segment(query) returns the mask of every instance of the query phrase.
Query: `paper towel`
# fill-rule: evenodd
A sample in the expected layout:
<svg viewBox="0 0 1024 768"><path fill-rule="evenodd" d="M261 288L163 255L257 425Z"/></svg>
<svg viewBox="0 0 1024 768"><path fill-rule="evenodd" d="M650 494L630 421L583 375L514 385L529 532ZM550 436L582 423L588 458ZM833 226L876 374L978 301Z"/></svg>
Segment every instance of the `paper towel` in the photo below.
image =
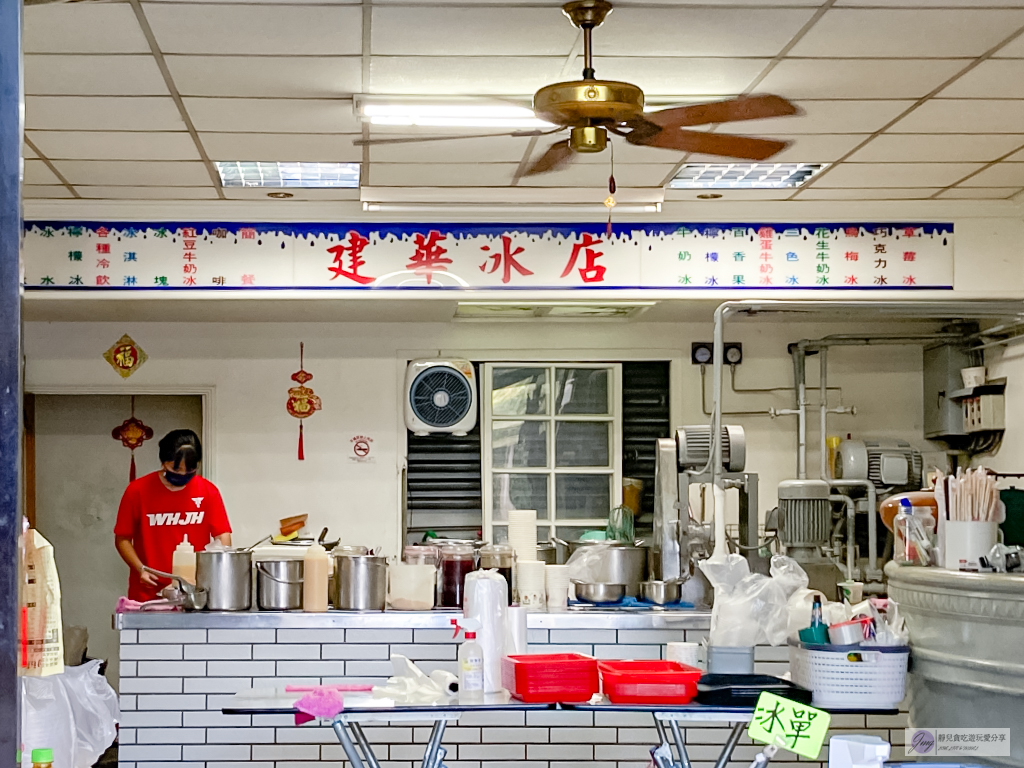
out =
<svg viewBox="0 0 1024 768"><path fill-rule="evenodd" d="M505 655L508 631L507 583L504 577L495 570L473 571L465 577L464 604L464 616L478 621L481 627L476 638L482 649L484 666L484 693L490 693L502 691L501 662Z"/></svg>
<svg viewBox="0 0 1024 768"><path fill-rule="evenodd" d="M521 655L527 653L527 609L520 607L515 606L507 608L507 632L506 655Z"/></svg>

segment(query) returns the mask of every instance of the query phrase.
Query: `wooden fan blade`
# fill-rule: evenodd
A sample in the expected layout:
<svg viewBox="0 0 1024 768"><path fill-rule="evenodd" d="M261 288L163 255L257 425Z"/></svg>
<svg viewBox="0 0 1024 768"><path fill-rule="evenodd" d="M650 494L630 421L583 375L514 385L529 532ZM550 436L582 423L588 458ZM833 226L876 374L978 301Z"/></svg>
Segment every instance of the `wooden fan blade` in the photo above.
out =
<svg viewBox="0 0 1024 768"><path fill-rule="evenodd" d="M696 153L759 161L769 158L788 146L791 142L737 135L710 133L694 131L669 129L647 136L638 136L636 140L632 139L633 134L627 139L633 144L670 149L691 153Z"/></svg>
<svg viewBox="0 0 1024 768"><path fill-rule="evenodd" d="M477 138L504 137L531 137L547 135L562 129L558 128L554 131L526 130L503 133L467 134L445 136L403 137L368 139L353 139L353 146L367 146L445 141L453 140Z"/></svg>
<svg viewBox="0 0 1024 768"><path fill-rule="evenodd" d="M645 119L664 128L679 128L689 126L759 119L799 114L800 109L784 98L770 94L745 97L724 101L680 107L653 112L644 115Z"/></svg>
<svg viewBox="0 0 1024 768"><path fill-rule="evenodd" d="M561 169L571 161L573 153L568 139L554 143L548 148L545 153L528 168L523 175L530 176Z"/></svg>

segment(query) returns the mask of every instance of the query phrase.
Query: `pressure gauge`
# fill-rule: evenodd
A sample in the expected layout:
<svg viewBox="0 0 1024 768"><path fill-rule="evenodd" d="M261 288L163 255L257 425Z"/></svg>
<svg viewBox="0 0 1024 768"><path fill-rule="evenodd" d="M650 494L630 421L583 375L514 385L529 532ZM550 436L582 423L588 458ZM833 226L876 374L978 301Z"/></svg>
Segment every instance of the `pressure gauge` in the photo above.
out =
<svg viewBox="0 0 1024 768"><path fill-rule="evenodd" d="M702 343L694 342L691 348L691 363L702 365L711 364L713 356L713 346L709 343Z"/></svg>
<svg viewBox="0 0 1024 768"><path fill-rule="evenodd" d="M731 365L736 365L742 362L742 346L739 344L730 344L725 347L725 361Z"/></svg>

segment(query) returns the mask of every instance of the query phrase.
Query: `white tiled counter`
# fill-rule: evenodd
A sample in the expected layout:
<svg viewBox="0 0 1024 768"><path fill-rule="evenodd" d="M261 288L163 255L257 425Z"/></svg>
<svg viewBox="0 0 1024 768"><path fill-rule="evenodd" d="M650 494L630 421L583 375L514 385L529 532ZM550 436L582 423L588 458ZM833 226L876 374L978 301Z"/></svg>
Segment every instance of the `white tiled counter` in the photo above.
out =
<svg viewBox="0 0 1024 768"><path fill-rule="evenodd" d="M309 768L318 761L340 765L345 758L332 730L313 723L297 728L291 716L225 716L220 710L237 690L290 683L383 682L391 673L390 655L397 652L414 660L425 671L441 668L456 672L457 641L452 640L451 612L284 614L254 613L129 614L118 617L121 640L121 693L120 768ZM570 768L583 761L593 768L643 768L648 762L648 748L658 740L651 718L645 714L563 712L467 712L445 735L448 768ZM582 652L604 658L660 658L667 641L701 641L709 629L709 612L588 613L530 614L528 636L531 652ZM365 729L384 768L417 768L430 728L427 723ZM710 768L730 730L726 725L684 729L693 768ZM878 735L901 744L906 716L855 716L834 717L834 728ZM758 649L758 672L781 674L788 670L786 647ZM757 750L744 738L734 755L733 765L747 765ZM803 760L798 763L772 762L779 768L817 765Z"/></svg>

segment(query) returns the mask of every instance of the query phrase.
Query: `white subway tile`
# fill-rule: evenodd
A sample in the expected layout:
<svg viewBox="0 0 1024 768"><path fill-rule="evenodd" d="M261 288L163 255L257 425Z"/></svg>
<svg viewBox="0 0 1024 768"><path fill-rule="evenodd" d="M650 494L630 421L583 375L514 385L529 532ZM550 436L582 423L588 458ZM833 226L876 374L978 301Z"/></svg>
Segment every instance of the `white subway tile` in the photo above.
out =
<svg viewBox="0 0 1024 768"><path fill-rule="evenodd" d="M137 705L138 710L206 710L206 697L202 695L139 695ZM122 697L122 709L124 697Z"/></svg>
<svg viewBox="0 0 1024 768"><path fill-rule="evenodd" d="M654 723L653 717L650 713L642 712L594 712L595 726L632 727L651 727Z"/></svg>
<svg viewBox="0 0 1024 768"><path fill-rule="evenodd" d="M252 759L257 760L320 760L320 747L316 745L305 745L291 744L289 745L256 745L252 747Z"/></svg>
<svg viewBox="0 0 1024 768"><path fill-rule="evenodd" d="M138 641L138 630L121 630L119 636L120 644L123 645L137 643Z"/></svg>
<svg viewBox="0 0 1024 768"><path fill-rule="evenodd" d="M640 629L638 630L618 630L618 642L629 644L652 644L663 645L669 642L684 642L684 629Z"/></svg>
<svg viewBox="0 0 1024 768"><path fill-rule="evenodd" d="M128 728L138 728L179 727L183 725L181 712L122 712L119 721L122 730Z"/></svg>
<svg viewBox="0 0 1024 768"><path fill-rule="evenodd" d="M347 673L346 663L342 661L327 661L318 660L314 661L288 661L266 662L272 664L276 664L276 675L280 677L300 676L305 677L343 676ZM375 662L362 662L366 664Z"/></svg>
<svg viewBox="0 0 1024 768"><path fill-rule="evenodd" d="M345 663L345 674L348 675L373 677L378 676L388 677L392 675L393 671L393 667L390 661L349 661ZM423 666L419 665L422 671L428 672ZM324 674L338 674L332 672Z"/></svg>
<svg viewBox="0 0 1024 768"><path fill-rule="evenodd" d="M137 707L137 696L133 695L119 695L119 707L122 712L127 711L134 711Z"/></svg>
<svg viewBox="0 0 1024 768"><path fill-rule="evenodd" d="M551 644L582 644L613 643L617 642L616 629L585 629L575 630L551 629L549 635Z"/></svg>
<svg viewBox="0 0 1024 768"><path fill-rule="evenodd" d="M641 744L654 745L660 743L660 739L655 728L620 728L618 731L618 743L623 744L631 744L636 743Z"/></svg>
<svg viewBox="0 0 1024 768"><path fill-rule="evenodd" d="M120 681L120 689L123 694L133 694L182 693L182 678L125 678Z"/></svg>
<svg viewBox="0 0 1024 768"><path fill-rule="evenodd" d="M277 632L273 629L209 629L208 643L251 644L275 643L277 639Z"/></svg>
<svg viewBox="0 0 1024 768"><path fill-rule="evenodd" d="M537 728L519 727L517 728L484 728L482 734L481 741L486 744L507 743L548 743L548 728Z"/></svg>
<svg viewBox="0 0 1024 768"><path fill-rule="evenodd" d="M201 727L205 728L224 727L247 727L252 725L252 715L227 715L219 711L207 711L203 712L183 712L183 726L188 727Z"/></svg>
<svg viewBox="0 0 1024 768"><path fill-rule="evenodd" d="M449 629L414 629L414 643L449 643L458 645L462 642L462 638L453 638L453 631L450 627Z"/></svg>
<svg viewBox="0 0 1024 768"><path fill-rule="evenodd" d="M207 674L211 677L271 677L275 675L275 662L271 661L209 661L207 665Z"/></svg>
<svg viewBox="0 0 1024 768"><path fill-rule="evenodd" d="M275 741L280 744L335 744L339 742L332 727L317 726L312 724L296 727L294 725L289 728L276 728L276 739L270 739L271 743ZM369 739L375 750L377 746L372 739Z"/></svg>
<svg viewBox="0 0 1024 768"><path fill-rule="evenodd" d="M324 644L321 651L321 658L335 660L385 660L389 659L390 654L388 645Z"/></svg>
<svg viewBox="0 0 1024 768"><path fill-rule="evenodd" d="M866 724L868 728L887 728L904 729L909 727L909 716L906 712L895 715L876 715L868 714Z"/></svg>
<svg viewBox="0 0 1024 768"><path fill-rule="evenodd" d="M413 734L413 728L404 723L402 727L382 726L364 726L363 730L369 742L374 745L379 744L390 744L411 743L417 740ZM464 729L447 728L445 734L445 741L448 741L448 734L454 731Z"/></svg>
<svg viewBox="0 0 1024 768"><path fill-rule="evenodd" d="M258 645L253 647L253 658L263 660L319 660L321 656L321 646L308 644L276 644L274 645Z"/></svg>
<svg viewBox="0 0 1024 768"><path fill-rule="evenodd" d="M459 666L457 661L454 660L450 661L421 661L417 662L417 667L428 675L438 670L442 670L453 674L457 676L459 673ZM346 670L351 669L351 665L359 664L374 663L372 662L347 662Z"/></svg>
<svg viewBox="0 0 1024 768"><path fill-rule="evenodd" d="M258 727L285 727L289 726L294 727L294 715L252 715L252 725Z"/></svg>
<svg viewBox="0 0 1024 768"><path fill-rule="evenodd" d="M486 711L474 712L470 711L463 714L459 721L461 726L510 726L525 726L525 713L512 711Z"/></svg>
<svg viewBox="0 0 1024 768"><path fill-rule="evenodd" d="M138 762L135 768L204 768L204 764L197 762L184 762L174 761L172 762Z"/></svg>
<svg viewBox="0 0 1024 768"><path fill-rule="evenodd" d="M550 743L614 743L618 741L616 729L591 727L585 728L552 728L550 732Z"/></svg>
<svg viewBox="0 0 1024 768"><path fill-rule="evenodd" d="M481 768L481 761L450 760L446 760L445 765L449 768Z"/></svg>
<svg viewBox="0 0 1024 768"><path fill-rule="evenodd" d="M120 745L133 745L137 743L136 738L136 730L131 728L120 727L117 732L117 739Z"/></svg>
<svg viewBox="0 0 1024 768"><path fill-rule="evenodd" d="M119 663L119 674L120 678L133 677L137 675L137 664L133 661L125 661L121 660Z"/></svg>
<svg viewBox="0 0 1024 768"><path fill-rule="evenodd" d="M206 763L206 768L275 768L274 762L249 762L251 761L239 762L210 761Z"/></svg>
<svg viewBox="0 0 1024 768"><path fill-rule="evenodd" d="M148 677L202 677L207 673L206 662L202 661L139 661L137 670L139 678Z"/></svg>
<svg viewBox="0 0 1024 768"><path fill-rule="evenodd" d="M589 744L528 744L527 749L527 757L532 760L594 760L594 746Z"/></svg>
<svg viewBox="0 0 1024 768"><path fill-rule="evenodd" d="M559 654L574 653L588 655L593 655L593 646L589 645L573 644L569 645L561 644L551 644L544 646L530 646L530 653Z"/></svg>
<svg viewBox="0 0 1024 768"><path fill-rule="evenodd" d="M275 742L275 729L269 728L237 727L232 728L207 728L207 743L230 744L271 744Z"/></svg>
<svg viewBox="0 0 1024 768"><path fill-rule="evenodd" d="M476 745L465 744L457 746L459 760L485 760L489 762L493 760L524 760L526 756L526 746L522 744L480 744ZM449 749L449 755L453 755L455 749Z"/></svg>
<svg viewBox="0 0 1024 768"><path fill-rule="evenodd" d="M206 695L206 707L202 708L211 711L220 711L224 708L237 706L238 700L232 695L214 694ZM261 678L259 685L262 687L272 685Z"/></svg>
<svg viewBox="0 0 1024 768"><path fill-rule="evenodd" d="M865 715L861 714L833 714L830 723L830 727L835 728L865 728Z"/></svg>
<svg viewBox="0 0 1024 768"><path fill-rule="evenodd" d="M413 643L413 629L347 629L345 635L345 643L363 643L386 644ZM332 642L326 640L322 642Z"/></svg>
<svg viewBox="0 0 1024 768"><path fill-rule="evenodd" d="M125 745L118 748L118 760L162 760L173 761L180 760L182 756L182 747L170 745L159 746L149 745Z"/></svg>
<svg viewBox="0 0 1024 768"><path fill-rule="evenodd" d="M120 659L125 660L181 660L183 656L183 646L179 644L153 644L151 645L135 645L122 647Z"/></svg>
<svg viewBox="0 0 1024 768"><path fill-rule="evenodd" d="M594 655L600 659L660 659L661 651L661 645L623 645L594 645Z"/></svg>
<svg viewBox="0 0 1024 768"><path fill-rule="evenodd" d="M594 755L594 760L639 761L646 759L646 762L650 762L649 747L638 744L598 744L593 747Z"/></svg>
<svg viewBox="0 0 1024 768"><path fill-rule="evenodd" d="M233 694L253 687L253 682L251 678L230 678L203 677L199 678L188 678L184 680L184 693L198 693ZM262 678L260 683L262 687Z"/></svg>
<svg viewBox="0 0 1024 768"><path fill-rule="evenodd" d="M280 687L282 688L289 685L306 686L314 686L324 684L330 684L318 677L307 677L303 678L293 677L273 677L271 678L255 678L253 681L255 687L259 688ZM349 682L346 680L340 680L337 682Z"/></svg>
<svg viewBox="0 0 1024 768"><path fill-rule="evenodd" d="M183 759L202 761L214 760L221 761L248 761L250 757L251 747L247 745L193 745L182 747Z"/></svg>
<svg viewBox="0 0 1024 768"><path fill-rule="evenodd" d="M165 644L170 643L205 643L207 639L207 631L203 629L159 629L155 630L139 630L138 642L143 643Z"/></svg>
<svg viewBox="0 0 1024 768"><path fill-rule="evenodd" d="M708 629L694 629L685 631L685 642L694 642L701 643L708 639L709 631Z"/></svg>
<svg viewBox="0 0 1024 768"><path fill-rule="evenodd" d="M405 656L413 661L430 660L452 661L457 658L458 647L455 643L441 644L417 644L408 645L398 644L390 646L391 653Z"/></svg>
<svg viewBox="0 0 1024 768"><path fill-rule="evenodd" d="M482 743L481 728L473 728L460 726L456 727L448 726L444 732L444 744L474 743ZM410 740L419 743L425 744L429 738L431 728L416 728L414 737ZM394 743L391 738L385 738L382 740Z"/></svg>
<svg viewBox="0 0 1024 768"><path fill-rule="evenodd" d="M575 761L571 761L567 762L563 761L552 761L550 764L550 768L580 768L579 763ZM610 761L608 762L587 762L587 768L617 768L618 764Z"/></svg>
<svg viewBox="0 0 1024 768"><path fill-rule="evenodd" d="M527 644L549 644L549 634L547 629L527 629Z"/></svg>
<svg viewBox="0 0 1024 768"><path fill-rule="evenodd" d="M138 729L136 733L136 744L190 744L205 743L205 730L200 728L153 728L151 729Z"/></svg>
<svg viewBox="0 0 1024 768"><path fill-rule="evenodd" d="M720 727L714 728L709 727L691 728L685 729L685 739L687 744L712 744L723 745L729 737L730 728L724 724Z"/></svg>
<svg viewBox="0 0 1024 768"><path fill-rule="evenodd" d="M544 761L508 760L486 760L481 764L486 768L548 768L548 763Z"/></svg>
<svg viewBox="0 0 1024 768"><path fill-rule="evenodd" d="M422 760L424 749L424 745L420 744L393 744L389 746L389 758L393 760L407 760L411 761ZM445 759L444 764L450 768L453 761Z"/></svg>
<svg viewBox="0 0 1024 768"><path fill-rule="evenodd" d="M336 643L345 642L345 630L340 628L331 628L327 629L277 629L277 643L315 644Z"/></svg>
<svg viewBox="0 0 1024 768"><path fill-rule="evenodd" d="M527 711L526 716L526 726L540 726L544 727L555 726L593 726L593 712L579 711L567 711L542 710L540 711Z"/></svg>
<svg viewBox="0 0 1024 768"><path fill-rule="evenodd" d="M184 659L189 660L248 660L253 658L253 650L251 645L222 644L187 645L184 650Z"/></svg>

